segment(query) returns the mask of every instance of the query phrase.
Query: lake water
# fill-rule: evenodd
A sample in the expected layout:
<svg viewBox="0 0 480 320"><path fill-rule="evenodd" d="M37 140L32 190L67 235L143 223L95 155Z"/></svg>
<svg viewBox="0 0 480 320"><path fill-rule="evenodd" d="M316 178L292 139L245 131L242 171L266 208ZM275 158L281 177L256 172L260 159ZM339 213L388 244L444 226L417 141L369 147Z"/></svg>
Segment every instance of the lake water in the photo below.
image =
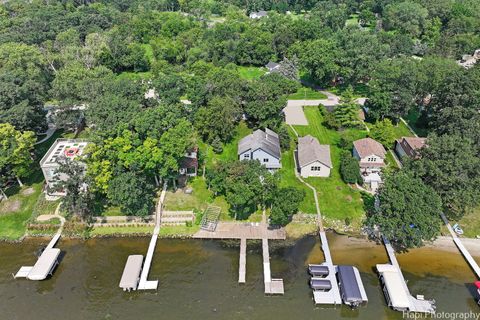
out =
<svg viewBox="0 0 480 320"><path fill-rule="evenodd" d="M58 319L279 319L401 319L403 315L387 308L374 269L375 264L388 262L384 247L358 242L350 243L346 237L329 234L330 245L334 262L338 264L354 264L360 269L369 300L368 305L352 311L348 307L326 308L317 307L313 304L311 291L308 286L307 263L322 263L323 258L318 239L314 237L307 237L288 247L282 247L282 242L270 242L276 249L271 248L272 277L284 278L285 296L264 297L262 260L260 246L247 245L247 282L243 285L238 285L238 248L230 247L219 241L181 240L158 240L149 279L159 279L159 291L123 292L118 285L127 256L131 254L145 254L150 238L93 239L86 241L60 240L58 246L65 254L61 263L51 279L39 282L20 279L14 280L11 275L23 265L32 265L36 261L35 252L47 240L31 239L19 244L0 244L0 320ZM480 312L472 296L474 275L459 254L425 248L397 256L413 294L422 294L437 301L437 311L456 312Z"/></svg>

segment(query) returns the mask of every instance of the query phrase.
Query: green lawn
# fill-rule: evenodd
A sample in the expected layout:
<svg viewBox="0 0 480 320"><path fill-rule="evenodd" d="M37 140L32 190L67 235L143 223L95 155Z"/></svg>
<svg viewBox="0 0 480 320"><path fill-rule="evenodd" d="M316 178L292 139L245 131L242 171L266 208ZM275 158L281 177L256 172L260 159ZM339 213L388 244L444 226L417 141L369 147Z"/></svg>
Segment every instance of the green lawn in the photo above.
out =
<svg viewBox="0 0 480 320"><path fill-rule="evenodd" d="M222 209L221 214L221 220L231 220L228 214L229 206L223 196L219 197L215 197L211 191L207 189L206 183L204 178L199 176L191 180L187 185L193 189L193 194L185 194L180 188L176 192L170 191L167 192L165 199L164 210L181 211L195 210L202 211L206 209L210 205L218 206Z"/></svg>
<svg viewBox="0 0 480 320"><path fill-rule="evenodd" d="M367 97L370 95L370 90L367 84L359 83L352 86L353 90L353 94L354 98ZM326 90L340 96L342 96L345 91L348 87L348 85L336 85L338 86L326 88Z"/></svg>
<svg viewBox="0 0 480 320"><path fill-rule="evenodd" d="M358 26L358 14L352 14L347 20L345 25L348 26Z"/></svg>
<svg viewBox="0 0 480 320"><path fill-rule="evenodd" d="M464 231L464 236L468 237L475 238L480 235L480 207L477 208L471 212L465 215L458 223ZM454 221L450 221L450 222L452 226L456 223Z"/></svg>
<svg viewBox="0 0 480 320"><path fill-rule="evenodd" d="M327 99L326 95L318 91L311 89L312 88L301 86L303 87L299 88L297 92L290 95L287 98L291 100L304 100L302 99L308 100Z"/></svg>
<svg viewBox="0 0 480 320"><path fill-rule="evenodd" d="M0 239L16 240L23 236L26 231L26 223L30 218L38 198L41 192L42 183L36 183L32 185L26 185L14 195L10 196L8 200L5 200L0 203ZM33 193L28 193L32 190L33 188Z"/></svg>
<svg viewBox="0 0 480 320"><path fill-rule="evenodd" d="M317 138L321 144L326 144L330 145L333 167L330 178L307 178L306 181L315 187L319 195L320 208L324 216L336 219L355 218L361 218L364 214L363 202L361 200L360 192L356 191L342 181L339 170L340 155L342 151L337 145L340 139L340 133L336 131L325 128L322 124L322 117L317 107L304 107L305 113L309 122L309 126L295 126L296 131L302 136L309 134ZM348 129L349 134L357 139L365 137L367 133L363 130L355 129ZM286 166L291 164L287 163L282 163ZM294 170L292 166L290 170Z"/></svg>
<svg viewBox="0 0 480 320"><path fill-rule="evenodd" d="M238 66L237 69L241 78L243 79L250 80L257 79L259 78L266 73L266 72L265 68L261 67L249 66L250 67L244 66Z"/></svg>
<svg viewBox="0 0 480 320"><path fill-rule="evenodd" d="M420 120L419 122L420 113L418 109L414 108L413 107L405 118L405 120L413 129L418 136L422 137L426 137L428 134L428 129L421 125Z"/></svg>
<svg viewBox="0 0 480 320"><path fill-rule="evenodd" d="M0 239L14 240L23 236L26 231L26 223L32 216L35 209L42 213L51 212L52 207L58 203L51 204L40 202L39 197L41 194L44 178L39 166L39 161L45 154L56 139L62 136L63 131L58 129L52 137L43 143L35 146L34 152L36 159L32 166L32 173L26 178L22 179L24 185L21 189L18 185L5 190L10 199L0 202Z"/></svg>

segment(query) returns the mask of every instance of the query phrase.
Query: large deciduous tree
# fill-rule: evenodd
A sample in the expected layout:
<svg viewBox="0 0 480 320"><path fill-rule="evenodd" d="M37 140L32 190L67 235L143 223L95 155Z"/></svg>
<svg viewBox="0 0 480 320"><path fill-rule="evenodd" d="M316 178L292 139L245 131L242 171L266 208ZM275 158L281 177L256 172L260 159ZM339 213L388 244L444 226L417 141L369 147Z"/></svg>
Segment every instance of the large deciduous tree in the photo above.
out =
<svg viewBox="0 0 480 320"><path fill-rule="evenodd" d="M30 131L21 132L17 130L11 125L7 123L0 123L0 172L7 174L10 174L16 177L20 185L22 186L21 178L28 176L31 171L33 160L31 155L36 139L35 134Z"/></svg>
<svg viewBox="0 0 480 320"><path fill-rule="evenodd" d="M292 215L297 213L300 204L305 196L305 190L297 189L293 187L288 187L286 188L279 188L276 192L272 202L271 209L270 220L273 224L284 225L288 224L290 220Z"/></svg>
<svg viewBox="0 0 480 320"><path fill-rule="evenodd" d="M474 208L480 204L480 164L480 158L475 144L470 140L457 135L441 135L443 136L430 135L427 141L427 147L420 149L421 158L411 163L411 166L416 175L420 177L425 183L436 191L441 196L446 213L449 217L455 219L460 217L468 211Z"/></svg>
<svg viewBox="0 0 480 320"><path fill-rule="evenodd" d="M378 193L379 208L367 218L366 224L371 228L378 227L380 232L394 243L404 248L417 247L422 246L424 241L431 241L439 234L441 223L440 214L442 207L442 203L440 198L432 188L424 184L421 179L415 177L410 173L403 170L395 174L387 176Z"/></svg>
<svg viewBox="0 0 480 320"><path fill-rule="evenodd" d="M43 131L46 127L46 123L45 114L43 110L43 101L48 88L49 75L47 71L46 64L39 50L35 47L17 43L5 43L0 46L0 122L6 122L10 123L20 130L29 130L39 132Z"/></svg>

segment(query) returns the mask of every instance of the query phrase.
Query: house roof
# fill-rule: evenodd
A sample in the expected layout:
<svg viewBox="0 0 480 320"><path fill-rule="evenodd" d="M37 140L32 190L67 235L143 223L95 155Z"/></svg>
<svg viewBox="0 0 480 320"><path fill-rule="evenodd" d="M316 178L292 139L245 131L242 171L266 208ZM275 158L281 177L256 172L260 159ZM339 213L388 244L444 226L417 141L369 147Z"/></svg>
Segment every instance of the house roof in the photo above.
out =
<svg viewBox="0 0 480 320"><path fill-rule="evenodd" d="M267 11L261 10L257 12L251 12L250 15L255 15L261 17L266 16L268 15Z"/></svg>
<svg viewBox="0 0 480 320"><path fill-rule="evenodd" d="M321 145L317 139L309 135L298 138L298 156L299 166L303 167L316 161L318 161L332 169L332 164L330 154L330 145Z"/></svg>
<svg viewBox="0 0 480 320"><path fill-rule="evenodd" d="M364 139L360 139L353 142L354 147L361 158L363 158L373 154L382 158L385 158L386 152L385 147L384 149L383 145L371 138L362 138Z"/></svg>
<svg viewBox="0 0 480 320"><path fill-rule="evenodd" d="M412 149L416 150L420 149L425 146L427 138L413 137L402 137L402 138L397 140L397 142L401 143L402 142L408 144Z"/></svg>
<svg viewBox="0 0 480 320"><path fill-rule="evenodd" d="M280 66L280 64L275 62L269 61L266 65L266 66L268 69L272 69L276 68Z"/></svg>
<svg viewBox="0 0 480 320"><path fill-rule="evenodd" d="M180 162L179 165L180 168L187 168L185 169L192 168L198 168L198 159L194 158L187 157L183 157Z"/></svg>
<svg viewBox="0 0 480 320"><path fill-rule="evenodd" d="M280 158L281 153L279 139L278 135L273 131L266 128L265 132L259 129L255 131L251 134L245 137L239 141L238 148L238 155L239 155L249 150L254 151L258 149L261 149L275 157Z"/></svg>

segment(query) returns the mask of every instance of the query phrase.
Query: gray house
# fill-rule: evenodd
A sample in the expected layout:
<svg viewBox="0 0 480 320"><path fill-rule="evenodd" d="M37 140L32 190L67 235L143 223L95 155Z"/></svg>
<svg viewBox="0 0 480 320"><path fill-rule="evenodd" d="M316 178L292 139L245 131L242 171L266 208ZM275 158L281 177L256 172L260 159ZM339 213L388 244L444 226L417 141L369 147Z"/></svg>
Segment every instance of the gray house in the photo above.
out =
<svg viewBox="0 0 480 320"><path fill-rule="evenodd" d="M268 15L267 11L261 10L257 12L251 12L249 15L250 18L253 19L259 19L265 17L269 16Z"/></svg>
<svg viewBox="0 0 480 320"><path fill-rule="evenodd" d="M279 138L275 132L266 128L265 131L259 129L239 141L238 148L238 156L240 160L257 160L271 171L281 168L280 158L281 160L281 152Z"/></svg>

